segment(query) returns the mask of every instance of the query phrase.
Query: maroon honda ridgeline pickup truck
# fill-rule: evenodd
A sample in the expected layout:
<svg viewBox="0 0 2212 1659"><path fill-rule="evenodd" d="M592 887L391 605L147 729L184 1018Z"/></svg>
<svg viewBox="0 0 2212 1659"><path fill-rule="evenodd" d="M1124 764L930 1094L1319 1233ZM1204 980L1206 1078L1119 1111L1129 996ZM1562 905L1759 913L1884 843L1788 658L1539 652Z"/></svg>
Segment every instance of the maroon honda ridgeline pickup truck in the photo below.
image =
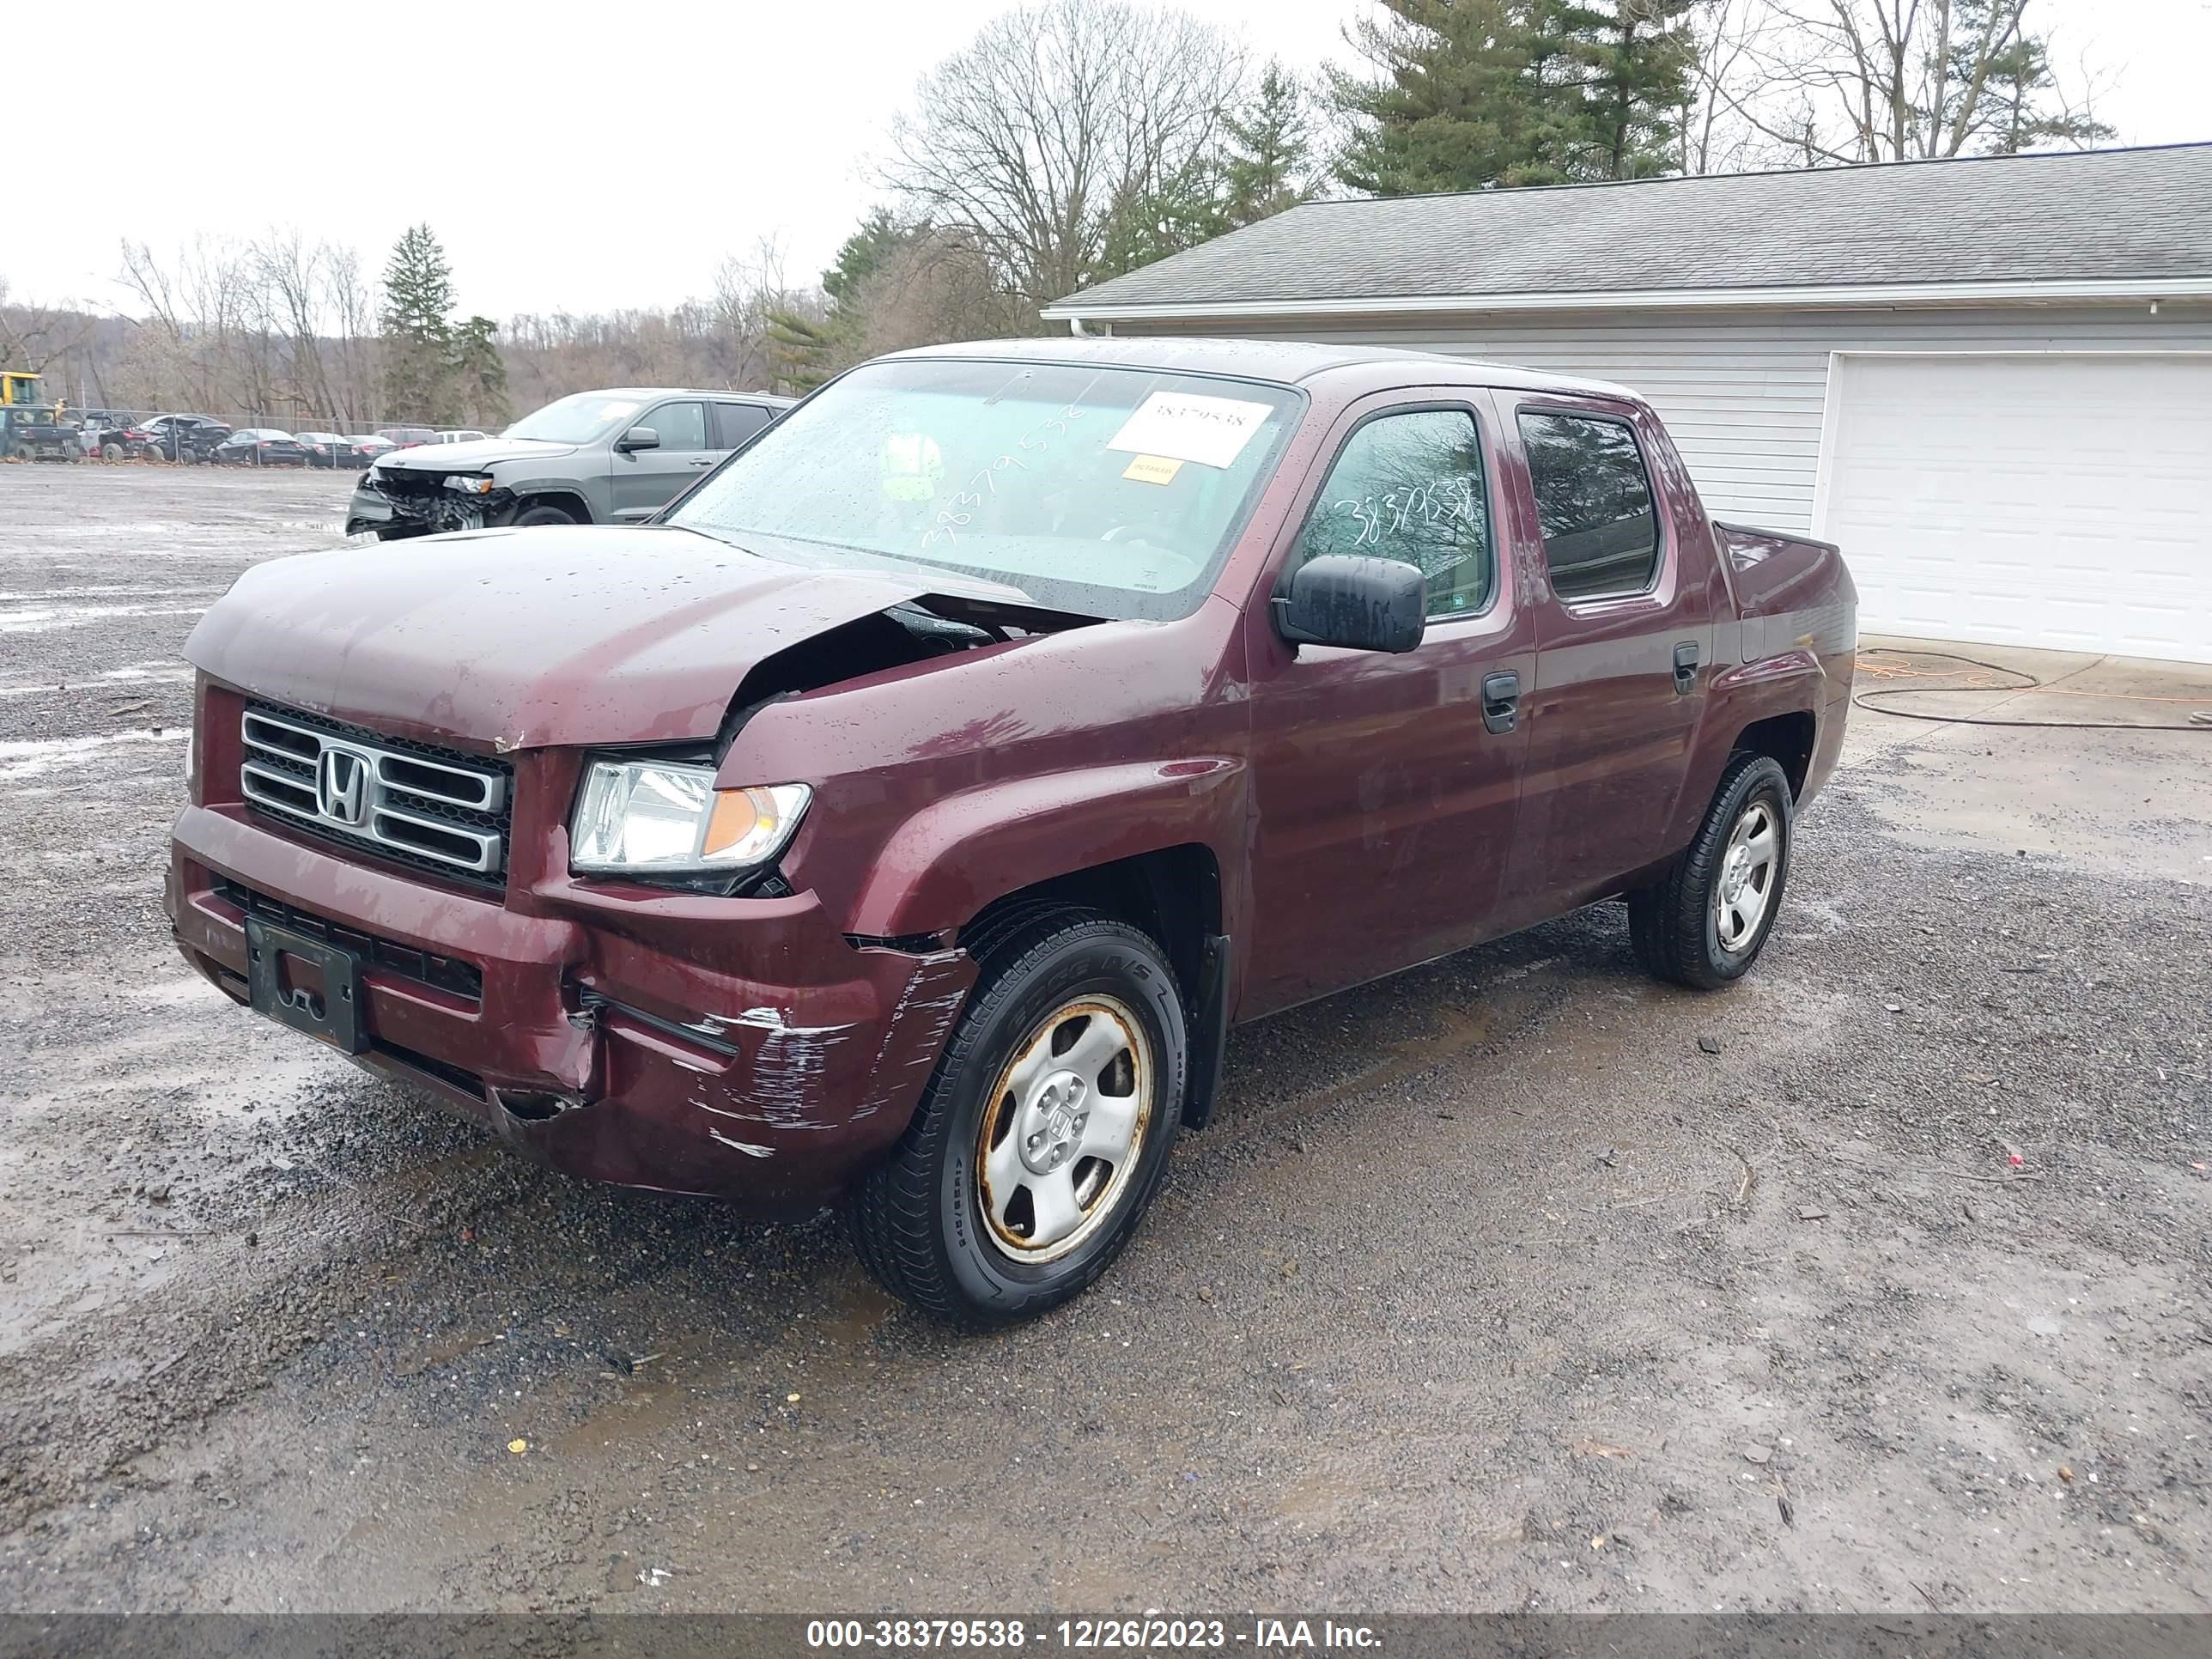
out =
<svg viewBox="0 0 2212 1659"><path fill-rule="evenodd" d="M496 529L277 560L250 569L196 628L197 752L167 896L185 957L225 993L483 1121L515 1148L580 1176L787 1210L844 1200L866 1263L890 1289L951 1322L986 1327L1040 1313L1098 1276L1146 1211L1177 1133L1211 1114L1229 1026L1620 895L1638 959L1665 980L1717 988L1748 969L1776 921L1797 811L1832 770L1844 730L1855 640L1855 590L1833 547L1712 522L1652 410L1623 389L1431 356L1285 344L1130 340L972 344L878 360L826 386L644 526Z"/></svg>

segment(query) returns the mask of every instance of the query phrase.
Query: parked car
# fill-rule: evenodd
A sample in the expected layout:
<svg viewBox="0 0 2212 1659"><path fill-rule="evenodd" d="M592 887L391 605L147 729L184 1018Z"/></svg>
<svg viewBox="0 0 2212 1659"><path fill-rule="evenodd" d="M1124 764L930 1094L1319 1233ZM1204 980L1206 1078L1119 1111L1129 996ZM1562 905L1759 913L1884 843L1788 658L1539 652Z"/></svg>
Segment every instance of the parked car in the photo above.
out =
<svg viewBox="0 0 2212 1659"><path fill-rule="evenodd" d="M84 454L117 461L126 459L134 452L127 434L130 428L143 417L140 415L105 410L87 410L81 414L80 443Z"/></svg>
<svg viewBox="0 0 2212 1659"><path fill-rule="evenodd" d="M435 441L438 434L432 428L412 427L380 428L377 434L396 447L406 448Z"/></svg>
<svg viewBox="0 0 2212 1659"><path fill-rule="evenodd" d="M207 463L221 443L231 434L233 429L227 424L201 415L173 414L156 416L130 428L124 435L139 454L179 463Z"/></svg>
<svg viewBox="0 0 2212 1659"><path fill-rule="evenodd" d="M509 427L499 438L426 445L386 457L366 474L349 507L348 533L374 531L382 540L483 526L638 522L652 516L734 449L758 434L793 400L768 394L633 388L582 393L558 400Z"/></svg>
<svg viewBox="0 0 2212 1659"><path fill-rule="evenodd" d="M212 459L221 465L307 466L311 458L309 447L289 433L270 428L240 428L224 439L213 451Z"/></svg>
<svg viewBox="0 0 2212 1659"><path fill-rule="evenodd" d="M368 465L370 458L359 446L357 441L335 433L307 432L294 434L297 441L307 448L309 465L334 470L343 468L358 471Z"/></svg>
<svg viewBox="0 0 2212 1659"><path fill-rule="evenodd" d="M398 447L389 439L374 434L352 435L346 440L362 457L364 465L369 464L392 452Z"/></svg>
<svg viewBox="0 0 2212 1659"><path fill-rule="evenodd" d="M1623 388L1446 357L1352 347L1127 339L971 343L878 359L832 381L647 527L495 532L256 564L195 628L197 766L175 832L166 902L187 961L232 997L489 1124L508 1146L583 1176L790 1210L845 1201L861 1256L883 1284L928 1312L970 1327L1006 1324L1073 1296L1106 1268L1146 1210L1176 1135L1212 1115L1228 1027L1603 900L1624 896L1634 955L1663 981L1719 988L1750 969L1776 925L1800 812L1835 766L1851 691L1856 592L1834 546L1711 521L1652 409ZM575 442L660 418L658 410L606 394L558 415ZM1364 1157L1431 1157L1378 1124Z"/></svg>
<svg viewBox="0 0 2212 1659"><path fill-rule="evenodd" d="M434 442L441 444L447 444L477 441L489 438L491 434L480 430L457 428L439 430L435 434Z"/></svg>

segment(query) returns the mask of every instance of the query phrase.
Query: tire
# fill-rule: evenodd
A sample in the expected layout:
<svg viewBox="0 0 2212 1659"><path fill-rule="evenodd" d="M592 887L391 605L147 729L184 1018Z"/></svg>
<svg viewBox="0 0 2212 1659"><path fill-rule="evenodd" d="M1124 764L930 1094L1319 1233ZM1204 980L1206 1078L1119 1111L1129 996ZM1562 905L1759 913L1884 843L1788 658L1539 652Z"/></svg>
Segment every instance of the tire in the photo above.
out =
<svg viewBox="0 0 2212 1659"><path fill-rule="evenodd" d="M526 527L553 525L574 525L579 522L574 515L562 508L548 505L524 507L505 522L511 527Z"/></svg>
<svg viewBox="0 0 2212 1659"><path fill-rule="evenodd" d="M1639 963L1656 978L1696 988L1717 989L1742 976L1757 960L1778 915L1788 872L1792 836L1792 794L1787 777L1772 757L1740 752L1727 764L1709 810L1691 843L1658 880L1627 898L1632 942Z"/></svg>
<svg viewBox="0 0 2212 1659"><path fill-rule="evenodd" d="M112 463L120 462L129 458L130 452L127 446L120 442L110 441L102 444L100 452L102 460Z"/></svg>
<svg viewBox="0 0 2212 1659"><path fill-rule="evenodd" d="M1179 1126L1188 1073L1188 1038L1181 989L1159 946L1144 932L1089 911L1042 905L1007 917L975 945L982 971L906 1131L887 1159L860 1178L848 1210L853 1236L861 1261L883 1288L933 1317L969 1331L999 1328L1035 1317L1076 1296L1102 1274L1124 1248L1156 1192Z"/></svg>

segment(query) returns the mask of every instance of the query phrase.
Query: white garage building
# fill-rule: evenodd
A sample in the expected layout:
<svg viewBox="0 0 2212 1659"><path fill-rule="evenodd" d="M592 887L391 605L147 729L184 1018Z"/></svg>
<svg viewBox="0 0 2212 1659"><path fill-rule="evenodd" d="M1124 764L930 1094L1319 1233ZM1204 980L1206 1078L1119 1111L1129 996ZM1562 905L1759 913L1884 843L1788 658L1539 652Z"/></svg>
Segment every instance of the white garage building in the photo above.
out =
<svg viewBox="0 0 2212 1659"><path fill-rule="evenodd" d="M1859 583L1866 630L2212 662L2212 144L1307 204L1060 301L1043 313L1082 332L1224 334L1413 347L1595 375L1634 386L1661 410L1714 514L1839 541Z"/></svg>

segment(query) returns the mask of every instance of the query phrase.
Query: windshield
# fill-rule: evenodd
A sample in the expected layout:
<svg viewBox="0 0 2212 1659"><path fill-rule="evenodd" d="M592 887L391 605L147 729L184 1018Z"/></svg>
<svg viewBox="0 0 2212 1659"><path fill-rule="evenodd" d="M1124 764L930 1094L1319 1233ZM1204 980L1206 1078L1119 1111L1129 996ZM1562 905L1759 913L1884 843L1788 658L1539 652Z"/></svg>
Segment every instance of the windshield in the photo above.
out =
<svg viewBox="0 0 2212 1659"><path fill-rule="evenodd" d="M635 416L641 406L639 399L609 396L604 393L580 393L555 401L511 425L501 435L509 438L568 443L585 443L603 437Z"/></svg>
<svg viewBox="0 0 2212 1659"><path fill-rule="evenodd" d="M867 365L842 378L781 420L684 498L667 520L773 557L815 563L939 567L1012 585L1041 606L1117 619L1183 616L1200 602L1302 407L1301 395L1285 387L1116 367L919 358Z"/></svg>

